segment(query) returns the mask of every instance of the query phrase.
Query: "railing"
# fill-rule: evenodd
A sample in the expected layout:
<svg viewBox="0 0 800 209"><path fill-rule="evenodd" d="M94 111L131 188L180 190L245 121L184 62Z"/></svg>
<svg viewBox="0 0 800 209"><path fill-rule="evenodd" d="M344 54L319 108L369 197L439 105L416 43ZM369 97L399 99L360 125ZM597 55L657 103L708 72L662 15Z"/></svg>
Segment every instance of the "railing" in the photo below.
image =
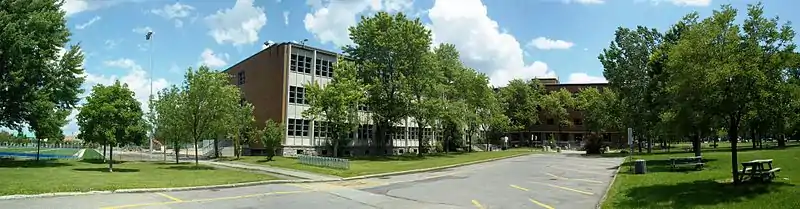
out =
<svg viewBox="0 0 800 209"><path fill-rule="evenodd" d="M330 157L326 157L307 155L298 155L297 160L302 164L310 165L315 166L326 167L338 169L349 170L350 168L350 163L348 159L334 158Z"/></svg>

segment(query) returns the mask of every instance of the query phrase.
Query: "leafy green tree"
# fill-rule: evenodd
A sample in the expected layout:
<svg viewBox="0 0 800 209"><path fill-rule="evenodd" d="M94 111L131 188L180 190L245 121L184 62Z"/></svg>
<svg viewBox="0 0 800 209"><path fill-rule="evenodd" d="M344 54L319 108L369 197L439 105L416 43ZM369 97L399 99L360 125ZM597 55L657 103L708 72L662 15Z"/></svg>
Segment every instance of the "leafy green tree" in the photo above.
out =
<svg viewBox="0 0 800 209"><path fill-rule="evenodd" d="M662 41L662 35L656 30L641 26L634 29L624 28L621 27L616 30L614 39L608 48L604 49L598 58L604 67L604 76L609 80L609 87L617 93L621 102L622 107L627 110L621 117L625 125L634 129L637 138L643 138L647 137L647 130L652 130L651 128L656 121L658 113L651 111L649 107L653 101L649 96L654 89L650 88L653 82L651 75L654 70L649 64L652 55Z"/></svg>
<svg viewBox="0 0 800 209"><path fill-rule="evenodd" d="M251 127L255 121L256 121L253 114L254 109L253 105L243 99L241 100L241 104L229 107L229 111L231 112L228 116L230 117L227 126L231 128L229 134L233 140L235 157L238 159L242 153L242 144L249 142L247 135L248 130L250 125Z"/></svg>
<svg viewBox="0 0 800 209"><path fill-rule="evenodd" d="M34 119L42 119L30 114L38 114L40 99L54 104L53 106L68 111L75 106L79 100L78 95L82 91L80 87L84 81L82 68L83 56L78 45L74 45L61 56L60 50L69 40L70 33L66 24L65 13L59 8L64 2L53 0L31 1L16 1L2 0L0 4L0 24L3 28L0 32L0 73L0 127L18 128Z"/></svg>
<svg viewBox="0 0 800 209"><path fill-rule="evenodd" d="M364 87L359 81L357 75L356 66L351 61L339 61L336 66L336 72L332 81L323 87L315 82L305 84L306 92L306 96L311 106L303 112L304 117L324 120L323 125L327 131L327 135L333 148L333 156L338 158L341 146L346 146L352 140L348 135L356 131L361 123L361 119L359 114L358 105L365 100Z"/></svg>
<svg viewBox="0 0 800 209"><path fill-rule="evenodd" d="M284 134L286 131L284 127L286 127L280 123L276 123L270 119L266 121L264 129L260 133L262 134L261 139L265 149L267 150L267 161L272 161L273 157L276 156L277 152L281 145L281 142L284 138Z"/></svg>
<svg viewBox="0 0 800 209"><path fill-rule="evenodd" d="M533 126L539 123L539 106L544 93L544 88L538 80L534 79L527 82L520 79L514 79L505 87L500 88L498 98L503 107L504 114L508 117L510 123L508 127L510 131L519 131L519 132L528 130Z"/></svg>
<svg viewBox="0 0 800 209"><path fill-rule="evenodd" d="M77 122L80 127L80 133L78 137L103 144L109 146L110 150L109 155L109 172L113 172L113 148L118 145L132 143L142 144L146 138L146 126L140 104L134 97L134 93L128 88L127 84L122 84L117 80L114 84L109 86L99 85L94 86L90 95L86 98L86 102L77 115Z"/></svg>
<svg viewBox="0 0 800 209"><path fill-rule="evenodd" d="M441 44L435 48L433 53L426 53L427 56L415 65L408 73L406 85L407 94L412 98L410 111L410 115L420 131L418 131L414 137L418 139L417 155L423 155L423 150L426 150L429 143L422 130L428 127L433 127L444 111L443 105L444 101L442 97L448 87L441 82L446 71L460 66L459 55L454 45L448 44Z"/></svg>
<svg viewBox="0 0 800 209"><path fill-rule="evenodd" d="M349 28L350 37L354 44L343 48L344 54L353 60L358 67L358 78L365 84L367 96L366 103L370 109L373 121L377 127L377 144L380 153L384 153L386 146L392 142L386 138L393 133L391 126L400 123L410 115L411 101L410 95L403 93L408 81L407 77L417 71L423 66L423 58L428 51L431 40L430 32L419 19L411 20L403 13L399 13L392 15L386 12L379 12L371 17L363 17L357 25Z"/></svg>
<svg viewBox="0 0 800 209"><path fill-rule="evenodd" d="M70 110L62 108L58 108L55 104L41 97L33 102L33 108L37 110L29 114L27 120L31 129L35 133L37 144L37 151L36 160L39 160L42 139L46 139L50 142L63 141L64 136L61 127L67 124L66 118L69 114Z"/></svg>
<svg viewBox="0 0 800 209"><path fill-rule="evenodd" d="M553 119L558 127L558 131L559 135L558 140L562 141L565 139L561 139L561 132L563 128L573 126L572 121L570 115L568 111L576 107L576 102L572 97L572 93L565 89L559 89L561 90L551 92L543 96L540 102L540 106L544 114L549 118Z"/></svg>
<svg viewBox="0 0 800 209"><path fill-rule="evenodd" d="M153 101L154 105L153 108L157 114L155 126L155 134L156 138L161 139L163 143L172 145L175 156L175 162L179 164L179 158L180 146L184 143L188 142L189 131L186 119L184 115L185 111L181 105L184 100L182 97L184 96L177 86L172 86L158 91L158 99Z"/></svg>

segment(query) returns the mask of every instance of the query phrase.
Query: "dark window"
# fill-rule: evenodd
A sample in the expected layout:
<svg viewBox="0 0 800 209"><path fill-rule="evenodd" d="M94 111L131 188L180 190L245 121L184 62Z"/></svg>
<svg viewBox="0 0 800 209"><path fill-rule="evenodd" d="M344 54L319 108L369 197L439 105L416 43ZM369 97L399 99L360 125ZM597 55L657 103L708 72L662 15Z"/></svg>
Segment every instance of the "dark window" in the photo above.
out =
<svg viewBox="0 0 800 209"><path fill-rule="evenodd" d="M289 103L296 103L296 101L297 87L293 86L290 86L289 89L289 96L288 94L289 99Z"/></svg>
<svg viewBox="0 0 800 209"><path fill-rule="evenodd" d="M330 77L334 77L334 62L332 61L330 62L328 62L328 69L329 75Z"/></svg>
<svg viewBox="0 0 800 209"><path fill-rule="evenodd" d="M304 65L305 63L304 73L311 73L312 63L313 62L311 57L305 57L305 61Z"/></svg>
<svg viewBox="0 0 800 209"><path fill-rule="evenodd" d="M554 119L550 118L551 119L547 119L547 125L553 125L554 123Z"/></svg>
<svg viewBox="0 0 800 209"><path fill-rule="evenodd" d="M321 65L321 75L324 76L329 76L329 69L328 65L329 61L325 60L322 60Z"/></svg>
<svg viewBox="0 0 800 209"><path fill-rule="evenodd" d="M324 155L322 156L328 155L328 150L323 149L322 151L321 149L321 155Z"/></svg>
<svg viewBox="0 0 800 209"><path fill-rule="evenodd" d="M318 59L316 59L315 72L316 75L321 75L321 61L318 57Z"/></svg>
<svg viewBox="0 0 800 209"><path fill-rule="evenodd" d="M300 155L303 154L304 154L304 150L296 150L296 154Z"/></svg>
<svg viewBox="0 0 800 209"><path fill-rule="evenodd" d="M293 119L289 118L287 124L287 135L289 136L293 136L297 135L295 133L296 128L295 123L295 121L297 119Z"/></svg>
<svg viewBox="0 0 800 209"><path fill-rule="evenodd" d="M302 132L302 136L307 136L309 135L310 121L311 120L302 120L302 128L303 126Z"/></svg>
<svg viewBox="0 0 800 209"><path fill-rule="evenodd" d="M291 55L290 66L290 70L294 72L296 72L298 71L297 66L298 68L298 55L294 54Z"/></svg>
<svg viewBox="0 0 800 209"><path fill-rule="evenodd" d="M242 85L244 84L246 79L245 76L245 71L241 71L237 73L238 82L237 85Z"/></svg>
<svg viewBox="0 0 800 209"><path fill-rule="evenodd" d="M576 118L576 120L575 118L573 122L574 124L575 125L583 125L583 123L582 119Z"/></svg>
<svg viewBox="0 0 800 209"><path fill-rule="evenodd" d="M327 122L320 121L316 121L314 127L315 136L318 137L328 137L328 127L326 123Z"/></svg>
<svg viewBox="0 0 800 209"><path fill-rule="evenodd" d="M305 91L304 87L290 86L289 91L289 103L302 104L308 104L308 100L305 100Z"/></svg>

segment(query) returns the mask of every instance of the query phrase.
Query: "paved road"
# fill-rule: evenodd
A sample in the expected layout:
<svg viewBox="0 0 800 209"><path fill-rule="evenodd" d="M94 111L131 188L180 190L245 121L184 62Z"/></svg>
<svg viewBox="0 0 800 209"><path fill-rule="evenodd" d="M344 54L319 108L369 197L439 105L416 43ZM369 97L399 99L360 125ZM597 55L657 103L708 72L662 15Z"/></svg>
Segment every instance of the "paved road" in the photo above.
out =
<svg viewBox="0 0 800 209"><path fill-rule="evenodd" d="M0 201L0 208L182 208L204 208L227 209L262 208L296 208L300 209L317 208L396 208L400 209L419 208L557 208L570 208L585 209L594 208L602 196L622 159L618 158L587 158L557 154L550 155L532 155L439 171L382 178L326 183L294 184L278 184L226 189L154 193L116 194L107 194Z"/></svg>

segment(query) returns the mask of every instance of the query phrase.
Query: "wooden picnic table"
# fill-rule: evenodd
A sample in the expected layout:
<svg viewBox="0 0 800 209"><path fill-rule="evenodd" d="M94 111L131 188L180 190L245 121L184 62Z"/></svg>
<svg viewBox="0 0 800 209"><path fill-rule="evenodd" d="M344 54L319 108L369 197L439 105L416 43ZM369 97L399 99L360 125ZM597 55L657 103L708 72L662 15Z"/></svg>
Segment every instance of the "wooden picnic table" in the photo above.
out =
<svg viewBox="0 0 800 209"><path fill-rule="evenodd" d="M776 177L775 173L781 170L781 168L773 168L772 164L773 160L771 159L761 159L757 160L754 160L741 163L743 167L741 171L740 170L739 180L744 181L746 177L748 180L752 180L757 179L761 181L770 181Z"/></svg>
<svg viewBox="0 0 800 209"><path fill-rule="evenodd" d="M692 156L690 157L670 157L669 159L671 163L671 169L675 170L679 167L693 167L698 170L703 168L704 164L702 160L702 156Z"/></svg>

